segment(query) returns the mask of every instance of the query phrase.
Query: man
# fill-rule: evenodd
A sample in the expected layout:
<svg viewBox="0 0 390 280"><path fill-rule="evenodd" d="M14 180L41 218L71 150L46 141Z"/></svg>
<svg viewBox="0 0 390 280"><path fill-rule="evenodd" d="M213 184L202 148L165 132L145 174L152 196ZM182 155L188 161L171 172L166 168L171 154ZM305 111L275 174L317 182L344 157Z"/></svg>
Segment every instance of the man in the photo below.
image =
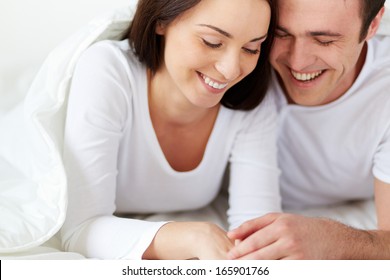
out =
<svg viewBox="0 0 390 280"><path fill-rule="evenodd" d="M390 251L390 150L390 37L375 36L384 12L384 0L279 0L279 19L275 42L270 60L275 70L275 78L270 90L278 96L278 104L280 111L279 158L282 172L281 187L284 209L296 209L313 206L331 205L351 200L368 199L375 195L378 230L359 230L329 219L308 217L292 214L270 214L250 221L228 234L233 239L241 241L229 254L231 259L390 259Z"/></svg>

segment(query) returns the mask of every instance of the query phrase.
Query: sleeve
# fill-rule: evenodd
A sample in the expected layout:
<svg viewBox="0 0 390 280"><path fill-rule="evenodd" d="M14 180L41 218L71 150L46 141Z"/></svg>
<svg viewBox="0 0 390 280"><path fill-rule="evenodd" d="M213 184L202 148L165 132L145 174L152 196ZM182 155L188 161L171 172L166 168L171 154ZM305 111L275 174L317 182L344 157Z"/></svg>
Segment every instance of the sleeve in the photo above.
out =
<svg viewBox="0 0 390 280"><path fill-rule="evenodd" d="M242 127L237 135L234 143L230 161L229 205L228 213L228 220L230 229L236 228L245 221L272 212L281 212L281 200L279 186L279 177L280 173L277 163L277 141L276 143L277 115L275 101L272 96L268 95L260 105L255 109L251 111L243 118Z"/></svg>
<svg viewBox="0 0 390 280"><path fill-rule="evenodd" d="M141 259L142 255L163 223L142 221L116 217L113 214L115 210L116 180L118 169L117 163L119 147L125 125L130 122L130 95L125 92L131 90L128 71L123 63L124 58L120 59L121 52L109 44L99 43L86 50L79 60L75 70L69 96L64 138L64 162L68 178L69 201L66 220L61 231L63 245L65 250L77 252L89 258L106 259Z"/></svg>
<svg viewBox="0 0 390 280"><path fill-rule="evenodd" d="M374 177L384 182L389 184L390 182L390 120L386 120L387 122L387 128L379 144L374 156L373 171Z"/></svg>

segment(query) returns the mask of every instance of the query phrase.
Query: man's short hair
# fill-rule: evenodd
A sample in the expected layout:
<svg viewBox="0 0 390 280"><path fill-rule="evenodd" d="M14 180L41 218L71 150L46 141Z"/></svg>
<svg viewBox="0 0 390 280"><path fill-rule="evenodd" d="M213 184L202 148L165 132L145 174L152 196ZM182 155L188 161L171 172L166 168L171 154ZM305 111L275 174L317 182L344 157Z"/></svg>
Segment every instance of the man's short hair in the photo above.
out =
<svg viewBox="0 0 390 280"><path fill-rule="evenodd" d="M386 0L361 0L361 8L362 26L360 34L360 41L364 40L368 32L371 23L378 13L382 7L383 7Z"/></svg>

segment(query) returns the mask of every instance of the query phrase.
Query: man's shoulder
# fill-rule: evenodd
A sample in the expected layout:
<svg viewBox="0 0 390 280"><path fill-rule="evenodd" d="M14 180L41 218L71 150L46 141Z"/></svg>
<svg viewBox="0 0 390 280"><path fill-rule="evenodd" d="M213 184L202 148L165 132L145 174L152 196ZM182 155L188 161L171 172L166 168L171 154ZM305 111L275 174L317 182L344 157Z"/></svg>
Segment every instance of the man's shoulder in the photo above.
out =
<svg viewBox="0 0 390 280"><path fill-rule="evenodd" d="M368 58L370 60L371 58L374 63L382 68L389 68L390 70L390 36L384 35L377 35L372 38L372 39L368 41L368 45L369 49L368 54L369 56L373 56Z"/></svg>

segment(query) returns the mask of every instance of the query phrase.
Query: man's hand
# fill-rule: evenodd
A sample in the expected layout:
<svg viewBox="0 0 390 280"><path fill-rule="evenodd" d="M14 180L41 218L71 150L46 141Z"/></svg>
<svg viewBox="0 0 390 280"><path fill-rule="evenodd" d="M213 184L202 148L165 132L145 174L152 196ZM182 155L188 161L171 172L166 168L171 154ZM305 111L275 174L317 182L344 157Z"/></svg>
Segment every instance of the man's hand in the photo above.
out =
<svg viewBox="0 0 390 280"><path fill-rule="evenodd" d="M243 224L238 228L228 233L229 238L238 241L235 247L230 251L228 255L230 259L334 259L365 258L363 254L370 254L373 250L373 243L378 236L372 232L357 230L332 220L321 218L314 218L291 214L275 213L266 215L262 217L251 220Z"/></svg>

